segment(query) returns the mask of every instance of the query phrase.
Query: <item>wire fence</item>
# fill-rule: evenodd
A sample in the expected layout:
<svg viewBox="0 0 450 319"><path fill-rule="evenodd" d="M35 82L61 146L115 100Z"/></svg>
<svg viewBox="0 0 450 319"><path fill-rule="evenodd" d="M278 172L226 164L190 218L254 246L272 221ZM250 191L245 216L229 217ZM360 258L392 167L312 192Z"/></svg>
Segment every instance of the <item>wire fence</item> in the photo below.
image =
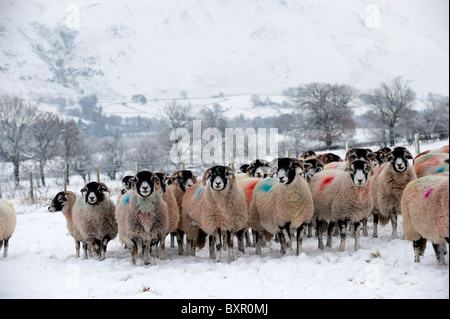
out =
<svg viewBox="0 0 450 319"><path fill-rule="evenodd" d="M120 191L122 178L126 175L133 175L141 170L147 170L155 172L164 172L171 174L177 170L186 169L192 170L197 176L201 176L206 169L212 166L211 163L173 163L169 160L160 160L149 162L138 162L126 161L120 164L106 163L90 165L73 165L67 170L62 160L49 162L44 170L45 186L42 181L38 163L29 160L23 162L20 168L20 182L18 186L15 180L12 163L6 162L0 162L0 197L11 198L19 197L26 201L34 203L44 200L48 201L53 195L52 190L56 189L63 190L68 188L78 190L87 182L100 180L106 183L115 192ZM443 141L437 138L430 139L430 135L422 135L416 134L413 143L405 139L398 141L395 146L403 146L407 148L415 155L427 150L420 146L423 142L430 144L434 142ZM374 150L382 147L386 144L386 140L369 140L362 142L338 141L334 149L343 151L352 148L370 148ZM288 156L297 157L302 151L311 150L316 152L327 151L334 151L321 147L298 150L286 149L286 153L279 156ZM233 167L237 172L243 163L235 163L233 157L222 163L216 163L216 165L227 165ZM448 145L448 137L446 140Z"/></svg>

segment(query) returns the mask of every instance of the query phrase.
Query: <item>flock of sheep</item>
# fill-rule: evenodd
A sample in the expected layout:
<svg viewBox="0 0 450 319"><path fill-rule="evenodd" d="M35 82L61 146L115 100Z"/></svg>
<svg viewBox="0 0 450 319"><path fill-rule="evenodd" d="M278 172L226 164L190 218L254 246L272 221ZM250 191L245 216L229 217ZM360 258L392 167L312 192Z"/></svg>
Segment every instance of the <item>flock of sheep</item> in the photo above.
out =
<svg viewBox="0 0 450 319"><path fill-rule="evenodd" d="M238 249L244 253L247 246L256 246L256 254L261 255L261 247L274 237L279 241L282 254L290 253L293 247L292 240L295 234L297 256L302 252L302 242L305 232L310 238L315 228L319 250L324 248L322 233L327 232L326 246L331 247L337 224L340 237L339 251L344 251L348 230L355 235L355 250L360 247L360 234L368 236L367 223L369 217L373 218L373 236L378 237L378 224L392 223L392 237L397 237L397 216L403 213L403 229L406 239L413 242L414 260L419 262L427 240L431 240L439 264L445 264L446 245L449 241L449 146L419 154L415 159L406 148L383 149L373 152L369 149L353 149L347 152L344 160L331 153L317 155L312 152L305 152L298 158L279 158L272 161L256 160L248 165L243 165L239 174L227 166L214 166L205 171L200 182L190 169L178 171L171 175L142 171L133 176L126 176L123 180L124 187L116 204L111 200L109 188L102 182L90 182L83 187L78 198L72 191L62 191L55 196L48 208L50 212L61 211L67 220L67 228L75 241L76 257L80 257L80 247L82 243L84 259L96 253L102 261L105 257L108 242L117 236L129 251L131 261L138 265L149 264L156 256L164 260L165 238L170 234L172 248L177 240L179 255L195 255L196 250L205 247L208 238L210 257L220 262L222 250L227 250L229 260L235 260L233 236L237 237ZM0 248L4 246L3 256L7 256L8 242L14 231L16 220L14 208L4 200L0 198Z"/></svg>

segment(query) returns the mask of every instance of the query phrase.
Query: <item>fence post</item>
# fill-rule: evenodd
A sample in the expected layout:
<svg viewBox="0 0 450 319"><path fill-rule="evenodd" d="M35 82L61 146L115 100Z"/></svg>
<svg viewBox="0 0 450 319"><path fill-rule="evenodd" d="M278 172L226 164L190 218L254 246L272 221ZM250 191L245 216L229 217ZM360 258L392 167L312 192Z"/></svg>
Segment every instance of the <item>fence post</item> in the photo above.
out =
<svg viewBox="0 0 450 319"><path fill-rule="evenodd" d="M0 198L2 198L2 191L1 180L0 183Z"/></svg>
<svg viewBox="0 0 450 319"><path fill-rule="evenodd" d="M415 146L416 156L420 154L420 138L419 134L415 134Z"/></svg>
<svg viewBox="0 0 450 319"><path fill-rule="evenodd" d="M290 148L286 148L286 157L288 158L292 157L289 155L291 155Z"/></svg>
<svg viewBox="0 0 450 319"><path fill-rule="evenodd" d="M139 173L140 172L140 168L139 163L137 160L135 163L136 171L136 173Z"/></svg>
<svg viewBox="0 0 450 319"><path fill-rule="evenodd" d="M350 149L350 145L348 141L345 142L345 146L346 154Z"/></svg>
<svg viewBox="0 0 450 319"><path fill-rule="evenodd" d="M64 186L64 191L67 191L67 170L65 169L63 170Z"/></svg>
<svg viewBox="0 0 450 319"><path fill-rule="evenodd" d="M181 170L185 170L185 162L183 161L181 161Z"/></svg>
<svg viewBox="0 0 450 319"><path fill-rule="evenodd" d="M31 172L29 173L30 185L30 196L33 204L34 203L35 203L34 193L33 178L33 173Z"/></svg>
<svg viewBox="0 0 450 319"><path fill-rule="evenodd" d="M97 164L94 168L95 173L96 171L97 179L98 183L100 183L100 176L99 167Z"/></svg>

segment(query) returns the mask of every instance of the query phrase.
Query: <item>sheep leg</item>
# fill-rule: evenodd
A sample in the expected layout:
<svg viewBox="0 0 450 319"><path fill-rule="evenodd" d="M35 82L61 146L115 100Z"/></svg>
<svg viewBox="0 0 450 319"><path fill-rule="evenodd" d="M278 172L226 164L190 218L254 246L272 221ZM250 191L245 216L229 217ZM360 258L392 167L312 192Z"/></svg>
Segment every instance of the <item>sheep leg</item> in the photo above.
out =
<svg viewBox="0 0 450 319"><path fill-rule="evenodd" d="M395 209L389 216L391 220L392 226L392 238L398 238L397 227L397 215Z"/></svg>
<svg viewBox="0 0 450 319"><path fill-rule="evenodd" d="M313 222L309 223L308 222L307 229L307 238L309 238L313 237L313 233L312 228L313 230L312 223Z"/></svg>
<svg viewBox="0 0 450 319"><path fill-rule="evenodd" d="M445 266L446 265L444 255L444 253L442 249L442 245L440 244L438 244L432 243L433 249L434 249L438 264L441 266Z"/></svg>
<svg viewBox="0 0 450 319"><path fill-rule="evenodd" d="M340 245L338 251L343 252L341 251L345 251L345 244L347 233L347 228L348 222L346 219L345 221L339 220L338 223L340 232L340 236L341 240Z"/></svg>
<svg viewBox="0 0 450 319"><path fill-rule="evenodd" d="M165 260L165 240L166 236L164 235L163 235L161 240L160 243L160 256L158 257L162 260Z"/></svg>
<svg viewBox="0 0 450 319"><path fill-rule="evenodd" d="M256 250L256 254L260 256L261 256L261 249L263 237L263 232L262 230L256 231L255 229L254 233L256 236L255 244Z"/></svg>
<svg viewBox="0 0 450 319"><path fill-rule="evenodd" d="M323 222L322 220L316 220L316 231L318 239L318 249L323 250L324 248L323 240L322 236L323 232L322 228Z"/></svg>
<svg viewBox="0 0 450 319"><path fill-rule="evenodd" d="M222 239L221 230L220 228L214 233L215 239L216 257L216 261L219 262L220 262L221 258L221 251L223 246Z"/></svg>
<svg viewBox="0 0 450 319"><path fill-rule="evenodd" d="M331 248L332 246L333 235L334 235L336 227L335 228L336 223L334 221L330 221L328 225L327 234L327 240L326 247L327 247Z"/></svg>
<svg viewBox="0 0 450 319"><path fill-rule="evenodd" d="M83 242L83 258L86 259L88 258L88 244L87 242Z"/></svg>
<svg viewBox="0 0 450 319"><path fill-rule="evenodd" d="M376 213L374 213L373 216L373 224L374 228L373 233L373 238L378 238L378 231L379 215Z"/></svg>
<svg viewBox="0 0 450 319"><path fill-rule="evenodd" d="M137 266L142 266L144 262L143 259L144 255L144 251L143 242L141 238L135 238L137 239L133 240L135 246L136 252L135 256L136 254L135 261Z"/></svg>
<svg viewBox="0 0 450 319"><path fill-rule="evenodd" d="M182 230L178 229L177 232L177 237L178 251L178 255L182 256L184 253L183 248L183 244L184 232Z"/></svg>
<svg viewBox="0 0 450 319"><path fill-rule="evenodd" d="M9 238L6 239L5 238L2 242L4 243L4 246L3 257L7 257L8 250L9 244ZM0 247L1 249L1 245Z"/></svg>
<svg viewBox="0 0 450 319"><path fill-rule="evenodd" d="M421 243L421 239L415 241L413 241L414 257L414 262L420 263L420 255Z"/></svg>
<svg viewBox="0 0 450 319"><path fill-rule="evenodd" d="M360 232L361 224L358 220L358 222L354 222L355 240L355 250L361 249L360 248Z"/></svg>
<svg viewBox="0 0 450 319"><path fill-rule="evenodd" d="M172 232L171 234L170 232L170 247L172 248L176 247L174 245L176 233Z"/></svg>
<svg viewBox="0 0 450 319"><path fill-rule="evenodd" d="M243 253L245 253L244 238L244 236L249 236L248 233L248 229L246 230L241 230L237 232L238 244L238 250L242 252ZM248 241L247 242L248 244Z"/></svg>
<svg viewBox="0 0 450 319"><path fill-rule="evenodd" d="M110 239L108 236L104 238L103 239L100 246L101 251L100 252L100 260L104 260L105 258L107 247L107 245L110 240Z"/></svg>
<svg viewBox="0 0 450 319"><path fill-rule="evenodd" d="M227 230L226 233L226 237L228 244L228 252L229 260L234 262L235 258L233 246L233 233L231 230Z"/></svg>
<svg viewBox="0 0 450 319"><path fill-rule="evenodd" d="M209 244L210 254L210 258L214 259L216 258L215 245L215 236L213 235L209 235Z"/></svg>
<svg viewBox="0 0 450 319"><path fill-rule="evenodd" d="M252 243L250 239L249 229L245 229L247 230L243 231L244 235L243 233L245 240L245 247L252 247ZM238 235L239 237L239 232Z"/></svg>
<svg viewBox="0 0 450 319"><path fill-rule="evenodd" d="M291 248L290 229L290 223L287 223L287 224L283 226L279 226L280 230L278 234L281 247L281 254L284 255L291 252Z"/></svg>
<svg viewBox="0 0 450 319"><path fill-rule="evenodd" d="M80 241L75 241L76 254L76 258L79 258L80 256Z"/></svg>
<svg viewBox="0 0 450 319"><path fill-rule="evenodd" d="M368 218L366 217L367 218L363 218L362 223L363 236L366 237L368 237L368 228L367 226L368 222Z"/></svg>
<svg viewBox="0 0 450 319"><path fill-rule="evenodd" d="M297 229L297 238L296 236L297 243L296 254L297 256L301 253L303 252L302 246L304 233L304 228L305 230L306 224L304 223L298 228Z"/></svg>

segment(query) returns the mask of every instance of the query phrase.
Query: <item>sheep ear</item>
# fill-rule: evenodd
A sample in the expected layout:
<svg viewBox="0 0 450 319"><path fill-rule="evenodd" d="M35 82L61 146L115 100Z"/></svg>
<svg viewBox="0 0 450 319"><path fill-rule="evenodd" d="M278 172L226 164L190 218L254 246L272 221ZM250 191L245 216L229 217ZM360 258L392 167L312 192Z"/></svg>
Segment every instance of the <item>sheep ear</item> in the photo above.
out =
<svg viewBox="0 0 450 319"><path fill-rule="evenodd" d="M225 166L227 170L227 175L231 175L232 177L232 183L235 183L236 181L236 179L235 172L232 170L233 169L227 166Z"/></svg>
<svg viewBox="0 0 450 319"><path fill-rule="evenodd" d="M351 153L347 156L346 157L347 162L351 163L357 159L357 157L356 153Z"/></svg>
<svg viewBox="0 0 450 319"><path fill-rule="evenodd" d="M405 154L405 158L408 160L412 160L413 158L412 154L408 151L406 149Z"/></svg>
<svg viewBox="0 0 450 319"><path fill-rule="evenodd" d="M193 181L195 185L198 181L197 178L197 176L193 175L192 175L193 177Z"/></svg>
<svg viewBox="0 0 450 319"><path fill-rule="evenodd" d="M86 184L80 191L82 195L84 192L87 192L87 189Z"/></svg>
<svg viewBox="0 0 450 319"><path fill-rule="evenodd" d="M210 178L211 177L210 170L211 172L211 168L210 168L206 170L203 177L202 182L202 183L205 187L206 183L206 180Z"/></svg>
<svg viewBox="0 0 450 319"><path fill-rule="evenodd" d="M136 184L138 181L138 180L137 176L133 176L133 177L129 179L130 184L130 188L133 190L136 190Z"/></svg>
<svg viewBox="0 0 450 319"><path fill-rule="evenodd" d="M155 189L158 190L161 188L161 183L157 175L153 174L153 176L152 180L155 185Z"/></svg>
<svg viewBox="0 0 450 319"><path fill-rule="evenodd" d="M313 165L309 163L303 163L305 170L308 170L313 167ZM323 165L322 166L323 168Z"/></svg>
<svg viewBox="0 0 450 319"><path fill-rule="evenodd" d="M386 155L385 161L388 162L392 161L394 160L394 156L393 156L392 152L390 152L387 154Z"/></svg>

